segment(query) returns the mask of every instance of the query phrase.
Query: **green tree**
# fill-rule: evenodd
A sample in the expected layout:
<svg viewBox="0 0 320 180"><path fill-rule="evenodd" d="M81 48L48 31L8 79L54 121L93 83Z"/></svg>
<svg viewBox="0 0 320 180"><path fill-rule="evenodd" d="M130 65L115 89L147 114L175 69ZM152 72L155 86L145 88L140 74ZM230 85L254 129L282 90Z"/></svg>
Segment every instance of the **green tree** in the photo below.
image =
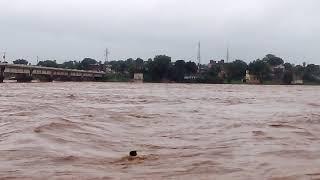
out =
<svg viewBox="0 0 320 180"><path fill-rule="evenodd" d="M188 61L190 62L186 62L185 67L186 75L193 75L197 73L198 69L198 67L195 62L194 62Z"/></svg>
<svg viewBox="0 0 320 180"><path fill-rule="evenodd" d="M57 64L56 60L47 60L45 61L41 61L37 64L38 66L49 67L58 68L58 64Z"/></svg>
<svg viewBox="0 0 320 180"><path fill-rule="evenodd" d="M95 59L89 58L85 58L81 61L80 65L81 63L81 69L85 70L89 70L90 69L90 65L94 65L98 63Z"/></svg>
<svg viewBox="0 0 320 180"><path fill-rule="evenodd" d="M318 65L313 64L309 64L308 66L307 64L306 71L308 73L310 73L316 75L320 74L320 66Z"/></svg>
<svg viewBox="0 0 320 180"><path fill-rule="evenodd" d="M304 76L304 80L314 82L319 82L320 80L320 66L318 65L313 64L309 64L305 67Z"/></svg>
<svg viewBox="0 0 320 180"><path fill-rule="evenodd" d="M304 62L303 63L303 67L306 67L306 64L308 63Z"/></svg>
<svg viewBox="0 0 320 180"><path fill-rule="evenodd" d="M144 60L140 58L137 58L135 61L135 71L136 73L140 73L144 71Z"/></svg>
<svg viewBox="0 0 320 180"><path fill-rule="evenodd" d="M284 65L285 71L292 71L294 66L293 65L289 63L285 63Z"/></svg>
<svg viewBox="0 0 320 180"><path fill-rule="evenodd" d="M251 74L256 75L260 82L262 83L270 78L271 69L269 64L265 61L263 60L259 60L259 59L250 63L248 68Z"/></svg>
<svg viewBox="0 0 320 180"><path fill-rule="evenodd" d="M241 60L236 60L232 62L225 65L225 68L227 72L227 76L229 83L232 80L241 80L245 77L246 73L246 71L248 67L247 63Z"/></svg>
<svg viewBox="0 0 320 180"><path fill-rule="evenodd" d="M293 76L292 72L288 71L287 70L284 74L283 79L283 83L288 84L288 85L292 83L291 82L293 81Z"/></svg>
<svg viewBox="0 0 320 180"><path fill-rule="evenodd" d="M79 62L75 61L69 61L65 62L63 64L59 65L59 67L69 69L81 69L81 64Z"/></svg>
<svg viewBox="0 0 320 180"><path fill-rule="evenodd" d="M266 57L262 59L272 66L277 66L283 64L284 64L283 58L282 60L281 58L271 54L267 54L269 55L266 55Z"/></svg>
<svg viewBox="0 0 320 180"><path fill-rule="evenodd" d="M177 82L182 82L184 81L185 71L186 73L186 68L185 66L186 64L184 60L178 60L173 64L175 65L171 68L170 79Z"/></svg>
<svg viewBox="0 0 320 180"><path fill-rule="evenodd" d="M147 71L149 78L150 76L151 81L158 82L163 80L168 79L169 69L171 65L171 57L164 55L156 55L153 61L148 61L147 67Z"/></svg>
<svg viewBox="0 0 320 180"><path fill-rule="evenodd" d="M12 62L15 64L17 64L28 65L28 61L24 59L18 59Z"/></svg>
<svg viewBox="0 0 320 180"><path fill-rule="evenodd" d="M296 75L294 76L303 77L305 69L303 66L299 65L295 66L293 69L293 73Z"/></svg>
<svg viewBox="0 0 320 180"><path fill-rule="evenodd" d="M221 70L221 66L213 66L207 70L203 72L202 73L201 75L200 82L205 83L213 83L211 84L223 83L223 80L220 76L219 78L219 73L220 73L222 69Z"/></svg>
<svg viewBox="0 0 320 180"><path fill-rule="evenodd" d="M136 72L135 61L133 58L130 58L126 60L125 63L125 67L126 67L125 71L129 73L131 77L132 76L133 78L133 74Z"/></svg>
<svg viewBox="0 0 320 180"><path fill-rule="evenodd" d="M121 67L121 62L119 61L111 61L107 63L110 65L111 65L111 69L115 72L118 73L122 72L121 69L120 65Z"/></svg>

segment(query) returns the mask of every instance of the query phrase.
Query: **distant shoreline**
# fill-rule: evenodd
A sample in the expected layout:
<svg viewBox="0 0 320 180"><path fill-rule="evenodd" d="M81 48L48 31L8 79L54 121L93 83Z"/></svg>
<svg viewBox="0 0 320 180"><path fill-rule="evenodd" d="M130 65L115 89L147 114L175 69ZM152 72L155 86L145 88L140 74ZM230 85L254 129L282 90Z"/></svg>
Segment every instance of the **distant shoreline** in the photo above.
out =
<svg viewBox="0 0 320 180"><path fill-rule="evenodd" d="M49 83L121 83L140 84L188 84L197 85L195 84L204 85L239 85L258 86L320 86L320 84L317 83L307 82L303 84L288 84L272 83L268 83L270 82L260 84L246 83L207 83L187 82L134 82L133 80L127 81L113 81L115 80L109 81L63 81L43 82L35 80L34 80L31 82L18 82L15 80L4 80L3 84L4 83L8 83L12 84L13 83L24 84L33 83L31 84L42 83L40 84Z"/></svg>

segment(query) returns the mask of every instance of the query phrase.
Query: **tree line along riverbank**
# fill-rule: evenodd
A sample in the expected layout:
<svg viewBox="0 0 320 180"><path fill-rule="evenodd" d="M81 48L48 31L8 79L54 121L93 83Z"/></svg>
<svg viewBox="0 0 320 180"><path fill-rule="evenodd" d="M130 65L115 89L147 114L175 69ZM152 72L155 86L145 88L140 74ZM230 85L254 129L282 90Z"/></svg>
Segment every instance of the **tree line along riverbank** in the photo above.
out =
<svg viewBox="0 0 320 180"><path fill-rule="evenodd" d="M61 64L54 60L48 60L37 62L39 66L73 69L85 70L102 71L106 72L106 76L101 81L124 82L132 81L135 73L139 73L143 74L143 82L154 82L158 83L163 82L188 83L204 83L221 84L225 83L238 84L246 83L261 84L305 84L316 85L320 84L320 66L315 64L310 64L304 63L300 65L296 65L285 61L281 58L271 54L267 54L264 58L255 60L248 63L242 60L235 60L231 62L226 62L223 60L217 61L211 60L209 64L197 64L191 61L180 60L172 61L172 57L165 55L158 55L153 58L146 60L139 58L136 59L130 58L126 60L120 60L105 62L103 63L91 58L86 58L81 61L68 61ZM19 59L12 62L15 64L28 64L28 61L24 59Z"/></svg>

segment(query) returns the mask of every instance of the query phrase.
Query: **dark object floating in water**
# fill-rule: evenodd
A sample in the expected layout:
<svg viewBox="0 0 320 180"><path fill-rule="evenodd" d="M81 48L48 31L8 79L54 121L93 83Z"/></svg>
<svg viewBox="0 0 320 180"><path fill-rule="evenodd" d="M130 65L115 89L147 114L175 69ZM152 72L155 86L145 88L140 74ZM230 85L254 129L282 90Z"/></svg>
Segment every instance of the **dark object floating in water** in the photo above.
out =
<svg viewBox="0 0 320 180"><path fill-rule="evenodd" d="M136 157L137 155L137 151L131 151L130 154L131 157Z"/></svg>

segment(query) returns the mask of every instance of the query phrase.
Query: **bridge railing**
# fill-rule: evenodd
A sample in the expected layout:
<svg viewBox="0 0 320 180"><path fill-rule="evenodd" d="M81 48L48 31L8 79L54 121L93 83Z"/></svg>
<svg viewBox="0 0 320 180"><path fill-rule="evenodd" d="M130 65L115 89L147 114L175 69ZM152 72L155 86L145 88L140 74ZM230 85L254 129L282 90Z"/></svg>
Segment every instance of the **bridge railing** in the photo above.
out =
<svg viewBox="0 0 320 180"><path fill-rule="evenodd" d="M10 68L15 69L13 68L20 69L24 69L41 70L46 70L59 71L66 72L83 73L98 74L102 74L101 75L105 74L105 72L92 71L88 70L82 70L70 69L58 68L48 67L38 66L28 65L12 64L0 63L0 66L7 67L5 68Z"/></svg>
<svg viewBox="0 0 320 180"><path fill-rule="evenodd" d="M6 73L11 75L14 74L20 75L24 74L26 76L46 76L57 77L55 76L64 77L87 78L100 78L104 76L106 72L90 71L71 69L56 68L48 67L36 66L28 65L10 64L4 63L0 63L0 70L1 68L0 77L0 81L4 79Z"/></svg>

